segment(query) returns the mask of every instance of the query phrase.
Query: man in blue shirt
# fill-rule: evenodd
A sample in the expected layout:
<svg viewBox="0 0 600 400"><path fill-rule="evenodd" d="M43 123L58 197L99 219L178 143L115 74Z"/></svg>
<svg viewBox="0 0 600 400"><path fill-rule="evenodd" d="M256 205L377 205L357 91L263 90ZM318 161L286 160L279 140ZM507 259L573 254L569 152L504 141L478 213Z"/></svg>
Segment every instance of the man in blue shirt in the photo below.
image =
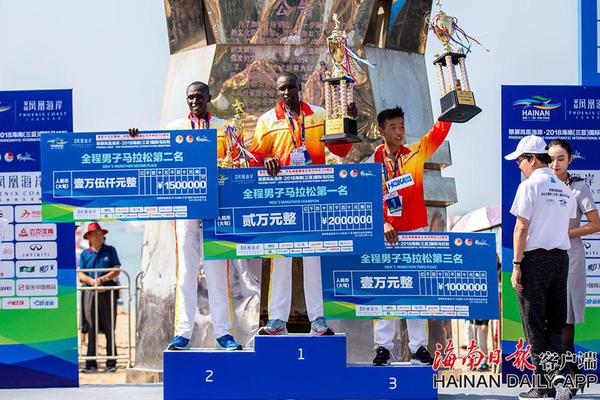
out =
<svg viewBox="0 0 600 400"><path fill-rule="evenodd" d="M88 341L87 356L96 356L96 331L105 333L107 348L107 356L116 356L115 330L118 290L104 290L100 289L97 294L98 308L98 323L96 327L95 308L96 294L92 291L84 291L82 298L82 316L83 330L88 332ZM80 254L79 269L120 268L120 262L115 248L105 244L105 235L109 232L96 222L88 224L88 229L83 238L89 240L90 247ZM84 286L101 286L107 287L119 285L116 281L120 271L103 271L101 272L78 272L79 279ZM86 360L86 366L83 372L97 372L97 364L95 360ZM107 359L106 368L107 372L116 372L116 359Z"/></svg>

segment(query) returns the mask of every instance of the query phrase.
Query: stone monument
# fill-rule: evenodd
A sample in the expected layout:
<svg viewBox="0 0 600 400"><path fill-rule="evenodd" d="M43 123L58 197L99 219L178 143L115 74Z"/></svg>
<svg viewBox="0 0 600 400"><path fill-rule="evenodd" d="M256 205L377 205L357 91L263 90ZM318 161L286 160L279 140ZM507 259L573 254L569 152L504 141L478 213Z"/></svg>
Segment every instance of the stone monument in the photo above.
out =
<svg viewBox="0 0 600 400"><path fill-rule="evenodd" d="M163 125L188 113L184 99L185 88L192 81L200 80L209 83L213 100L209 108L214 115L228 119L234 116L234 104L239 98L245 105L245 131L249 142L258 117L277 103L274 81L282 70L295 72L303 81L303 99L311 104L324 105L324 94L321 79L324 74L322 63L327 60L326 39L334 27L333 14L337 15L351 47L378 67L357 72L354 96L359 112L357 123L362 143L357 143L345 161L358 162L365 160L381 141L377 134L376 114L383 109L399 105L404 109L408 143L417 140L431 128L433 120L424 54L427 35L427 19L431 11L431 0L267 0L164 0L171 53L164 96L161 121ZM172 335L176 260L173 224L168 222L147 223L143 256L143 275L138 320L136 369L130 372L130 378L144 375L135 371L162 369L162 352ZM446 230L446 207L457 201L454 179L441 176L441 169L451 164L449 145L445 142L426 164L425 194L432 230ZM265 319L267 268L263 268L262 301L259 300L260 274L257 266L247 271L236 271L235 309L238 316L244 316L235 337L249 345L259 322L259 311ZM331 321L335 331L348 333L348 362L371 361L373 354L372 321ZM196 333L193 339L194 346L213 346L206 297L206 289L201 277ZM301 269L296 265L294 273L294 296L289 328L302 327L305 320ZM430 323L431 344L444 339L442 322ZM407 344L397 347L395 358L407 357ZM398 339L406 344L406 331L402 330Z"/></svg>

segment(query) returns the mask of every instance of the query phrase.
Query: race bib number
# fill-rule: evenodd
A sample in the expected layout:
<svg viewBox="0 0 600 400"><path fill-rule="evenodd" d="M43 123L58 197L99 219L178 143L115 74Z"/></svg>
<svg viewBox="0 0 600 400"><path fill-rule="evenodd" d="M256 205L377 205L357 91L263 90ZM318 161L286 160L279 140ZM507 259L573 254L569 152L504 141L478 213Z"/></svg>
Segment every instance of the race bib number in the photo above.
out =
<svg viewBox="0 0 600 400"><path fill-rule="evenodd" d="M402 217L402 197L395 191L384 195L384 200L386 204L387 208L387 215L395 217Z"/></svg>
<svg viewBox="0 0 600 400"><path fill-rule="evenodd" d="M312 160L308 151L306 147L302 146L303 147L296 148L290 155L290 164L293 166L301 166L308 165L312 164Z"/></svg>

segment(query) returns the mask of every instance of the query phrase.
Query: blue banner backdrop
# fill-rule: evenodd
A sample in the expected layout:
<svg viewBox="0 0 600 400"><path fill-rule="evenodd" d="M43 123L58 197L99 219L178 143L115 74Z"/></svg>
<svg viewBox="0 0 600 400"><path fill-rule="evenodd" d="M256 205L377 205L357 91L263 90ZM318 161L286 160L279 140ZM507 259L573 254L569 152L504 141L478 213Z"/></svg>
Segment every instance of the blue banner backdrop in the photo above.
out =
<svg viewBox="0 0 600 400"><path fill-rule="evenodd" d="M0 217L9 220L9 235L0 263L0 388L70 386L78 386L75 252L74 223L41 223L40 132L67 132L73 129L72 90L26 91L0 92Z"/></svg>
<svg viewBox="0 0 600 400"><path fill-rule="evenodd" d="M502 155L513 152L522 137L533 134L543 137L548 143L553 139L561 138L570 141L574 154L574 160L569 168L569 172L584 179L592 190L596 204L600 204L600 87L567 86L502 86ZM502 264L503 322L502 347L505 355L514 352L519 338L524 338L521 319L515 292L510 283L513 254L513 234L515 219L509 212L518 186L521 181L521 173L514 161L502 160ZM576 351L600 351L600 273L600 234L582 237L586 248L587 276L587 287L576 288L586 292L585 324L576 324L576 334L575 339ZM503 372L510 373L518 373L510 363L504 361Z"/></svg>

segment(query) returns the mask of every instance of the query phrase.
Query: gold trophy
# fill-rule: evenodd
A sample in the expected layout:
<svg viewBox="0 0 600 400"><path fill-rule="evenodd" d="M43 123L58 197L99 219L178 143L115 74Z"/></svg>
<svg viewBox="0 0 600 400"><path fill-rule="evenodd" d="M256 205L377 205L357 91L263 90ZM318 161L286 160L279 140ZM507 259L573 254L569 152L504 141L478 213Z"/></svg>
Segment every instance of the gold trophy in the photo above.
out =
<svg viewBox="0 0 600 400"><path fill-rule="evenodd" d="M466 55L460 47L455 52L450 45L451 40L462 46L462 40L470 44L469 39L477 41L465 33L457 24L457 19L444 13L441 9L441 1L437 0L436 4L441 10L431 19L430 28L443 44L445 52L441 55L436 55L433 63L436 69L436 73L441 94L441 115L438 119L442 121L446 121L462 123L467 122L482 111L475 103L474 95L470 87L465 63ZM448 70L449 81L444 77L444 67ZM454 67L458 65L460 70L460 80Z"/></svg>
<svg viewBox="0 0 600 400"><path fill-rule="evenodd" d="M245 148L244 143L244 130L243 117L244 115L243 104L238 98L233 105L235 112L233 117L226 126L225 138L226 156L218 161L218 167L223 168L240 168L249 167L248 161L248 157L254 158Z"/></svg>
<svg viewBox="0 0 600 400"><path fill-rule="evenodd" d="M335 13L333 19L335 23L335 27L327 39L328 53L332 60L334 68L333 72L326 71L324 81L325 105L326 112L325 129L325 133L321 140L326 143L338 144L339 143L352 143L361 141L357 133L357 122L355 117L348 115L348 105L353 103L353 85L356 83L350 70L346 33L340 29L340 23Z"/></svg>

